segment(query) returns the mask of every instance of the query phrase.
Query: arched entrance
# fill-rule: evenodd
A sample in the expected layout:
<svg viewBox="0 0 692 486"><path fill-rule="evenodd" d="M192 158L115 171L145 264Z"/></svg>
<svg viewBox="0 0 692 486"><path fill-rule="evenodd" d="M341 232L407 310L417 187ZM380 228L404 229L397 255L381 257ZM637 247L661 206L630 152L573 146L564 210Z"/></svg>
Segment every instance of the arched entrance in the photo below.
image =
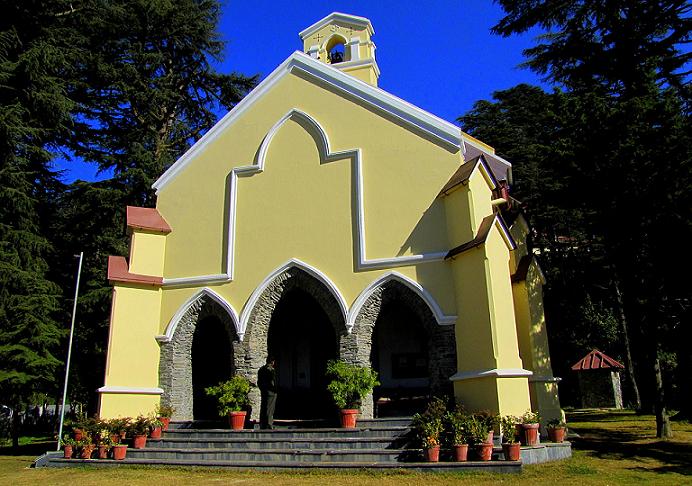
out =
<svg viewBox="0 0 692 486"><path fill-rule="evenodd" d="M329 415L333 407L331 400L326 390L327 381L325 377L326 364L328 360L337 358L337 341L334 329L327 315L316 300L301 288L294 288L284 294L274 310L269 327L268 340L268 352L277 359L278 398L275 415L276 419L299 419L324 418Z"/></svg>
<svg viewBox="0 0 692 486"><path fill-rule="evenodd" d="M175 407L174 420L199 420L218 419L215 401L208 398L203 389L231 377L243 362L243 355L236 329L236 317L222 304L223 300L211 291L202 291L187 304L183 308L171 324L174 329L170 335L161 340L161 354L159 368L159 383L164 392L161 399L163 404Z"/></svg>
<svg viewBox="0 0 692 486"><path fill-rule="evenodd" d="M274 273L273 277L258 290L259 294L252 302L246 327L244 344L247 348L247 363L251 369L251 374L256 381L257 371L264 363L269 352L276 357L279 392L277 400L276 418L324 418L332 416L333 404L326 393L326 382L324 375L326 361L338 357L339 344L346 332L344 307L335 293L334 286L328 283L323 276L312 269L295 264L290 264ZM250 396L254 419L258 418L260 399L258 389L253 389Z"/></svg>
<svg viewBox="0 0 692 486"><path fill-rule="evenodd" d="M391 275L385 277L371 289L364 292L365 298L355 310L353 331L341 344L341 353L348 361L362 365L371 365L380 375L381 386L375 389L373 396L364 401L361 411L364 416L406 415L417 410L419 403L425 401L417 398L432 395L445 395L453 393L449 377L456 372L456 345L453 325L439 325L429 305L416 287L398 276ZM380 406L375 407L375 403L382 398Z"/></svg>

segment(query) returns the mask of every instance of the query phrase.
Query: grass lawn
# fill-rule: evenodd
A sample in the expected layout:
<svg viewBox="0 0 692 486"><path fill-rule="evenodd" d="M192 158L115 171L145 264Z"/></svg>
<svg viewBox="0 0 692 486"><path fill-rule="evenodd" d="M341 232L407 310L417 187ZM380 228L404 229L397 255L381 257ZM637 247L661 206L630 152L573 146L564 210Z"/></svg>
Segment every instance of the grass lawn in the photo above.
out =
<svg viewBox="0 0 692 486"><path fill-rule="evenodd" d="M582 437L573 441L574 457L568 460L526 467L520 475L460 473L456 474L427 474L400 472L372 473L366 471L349 473L311 472L302 473L236 472L219 469L204 469L122 467L103 469L87 468L43 469L28 469L34 458L45 450L54 449L54 443L26 440L19 455L12 455L9 448L0 448L0 484L14 485L61 484L153 484L179 485L216 483L245 485L284 484L347 486L365 485L398 486L421 484L459 484L492 485L499 483L533 486L537 484L574 485L594 484L603 485L692 485L692 425L686 422L674 422L675 439L665 442L655 439L655 419L649 415L640 416L628 411L579 411L568 414L569 427Z"/></svg>

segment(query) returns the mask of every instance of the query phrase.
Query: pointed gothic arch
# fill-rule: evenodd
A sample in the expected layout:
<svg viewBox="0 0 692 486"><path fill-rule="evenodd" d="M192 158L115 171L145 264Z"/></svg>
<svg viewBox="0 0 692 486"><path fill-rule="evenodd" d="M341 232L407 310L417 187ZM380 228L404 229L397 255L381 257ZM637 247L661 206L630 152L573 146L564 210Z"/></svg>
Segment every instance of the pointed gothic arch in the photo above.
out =
<svg viewBox="0 0 692 486"><path fill-rule="evenodd" d="M170 321L165 334L156 338L160 344L159 379L160 386L163 390L162 404L170 405L175 409L174 420L194 420L194 392L192 355L193 351L193 343L198 326L206 319L215 319L225 331L224 336L228 338L227 344L228 356L219 356L218 359L224 360L228 369L233 371L238 369L242 354L238 352L238 343L241 337L238 332L238 317L232 306L219 295L210 289L205 288L198 291L183 304Z"/></svg>

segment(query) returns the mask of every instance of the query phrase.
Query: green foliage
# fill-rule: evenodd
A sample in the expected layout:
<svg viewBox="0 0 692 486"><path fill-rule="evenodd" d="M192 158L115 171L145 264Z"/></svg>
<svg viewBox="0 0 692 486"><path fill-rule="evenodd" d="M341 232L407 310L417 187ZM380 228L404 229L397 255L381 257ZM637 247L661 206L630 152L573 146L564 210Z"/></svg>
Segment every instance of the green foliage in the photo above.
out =
<svg viewBox="0 0 692 486"><path fill-rule="evenodd" d="M445 414L445 424L448 435L448 440L451 446L452 445L468 444L471 440L471 423L472 417L464 411L462 407L457 407L454 411L450 411Z"/></svg>
<svg viewBox="0 0 692 486"><path fill-rule="evenodd" d="M566 427L566 423L563 419L559 419L555 418L557 419L551 419L551 420L547 422L547 428L551 429L562 428Z"/></svg>
<svg viewBox="0 0 692 486"><path fill-rule="evenodd" d="M131 419L130 417L120 417L111 419L106 422L107 427L111 434L120 434L129 430L130 429Z"/></svg>
<svg viewBox="0 0 692 486"><path fill-rule="evenodd" d="M469 422L469 432L470 442L474 444L481 444L487 442L488 436L492 429L489 425L487 421L480 417L474 415Z"/></svg>
<svg viewBox="0 0 692 486"><path fill-rule="evenodd" d="M157 404L155 411L156 415L159 417L170 418L175 413L175 409L172 406L168 405Z"/></svg>
<svg viewBox="0 0 692 486"><path fill-rule="evenodd" d="M445 400L435 396L428 404L424 412L415 414L412 419L412 426L423 448L428 449L440 445L441 435L445 427L445 417L447 412Z"/></svg>
<svg viewBox="0 0 692 486"><path fill-rule="evenodd" d="M151 431L153 427L153 422L151 418L143 415L139 415L129 423L128 433L133 437L137 435L148 435Z"/></svg>
<svg viewBox="0 0 692 486"><path fill-rule="evenodd" d="M337 407L341 409L358 408L363 398L372 391L374 387L380 384L377 378L377 373L368 367L349 364L342 361L334 360L327 361L326 376L331 379L326 389L331 393Z"/></svg>
<svg viewBox="0 0 692 486"><path fill-rule="evenodd" d="M72 436L68 434L64 434L63 439L62 437L61 443L64 445L76 446L78 442L74 440Z"/></svg>
<svg viewBox="0 0 692 486"><path fill-rule="evenodd" d="M220 416L225 416L232 412L241 411L249 402L248 396L251 386L248 379L240 375L236 375L228 381L220 383L217 386L205 388L205 393L210 396L217 398L218 404L218 411Z"/></svg>
<svg viewBox="0 0 692 486"><path fill-rule="evenodd" d="M538 411L534 412L533 413L530 409L528 411L524 413L521 419L523 424L539 424L540 422L540 416Z"/></svg>
<svg viewBox="0 0 692 486"><path fill-rule="evenodd" d="M492 412L488 410L481 410L473 414L473 417L477 420L484 423L488 428L490 430L492 430L500 424L500 416L496 413Z"/></svg>
<svg viewBox="0 0 692 486"><path fill-rule="evenodd" d="M504 442L512 444L517 442L518 436L518 432L516 426L521 421L516 417L515 417L509 415L502 417L500 422L502 435Z"/></svg>

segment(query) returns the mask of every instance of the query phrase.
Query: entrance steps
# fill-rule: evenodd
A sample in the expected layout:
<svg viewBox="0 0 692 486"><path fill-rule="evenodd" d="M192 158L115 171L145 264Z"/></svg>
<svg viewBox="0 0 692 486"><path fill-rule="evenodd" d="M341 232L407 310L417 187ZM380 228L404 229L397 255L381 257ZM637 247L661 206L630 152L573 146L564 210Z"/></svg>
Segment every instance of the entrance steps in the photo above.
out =
<svg viewBox="0 0 692 486"><path fill-rule="evenodd" d="M294 470L298 468L341 469L390 469L395 468L432 471L471 470L518 472L522 469L522 461L505 461L500 447L495 448L492 462L471 461L461 463L449 462L431 463L423 462L423 454L413 439L410 427L410 418L361 420L355 430L330 427L305 427L305 422L282 424L272 430L246 429L239 431L216 427L216 423L175 423L157 440L148 439L145 449L128 448L126 460L62 459L62 453L50 452L36 460L35 466L66 467L86 464L103 467L132 464L210 467L222 467L244 469ZM572 452L567 444L559 450L565 457ZM526 449L528 462L534 462L527 455L536 456L536 451ZM539 448L544 457L548 456L544 446ZM442 462L446 459L444 451L441 456Z"/></svg>

